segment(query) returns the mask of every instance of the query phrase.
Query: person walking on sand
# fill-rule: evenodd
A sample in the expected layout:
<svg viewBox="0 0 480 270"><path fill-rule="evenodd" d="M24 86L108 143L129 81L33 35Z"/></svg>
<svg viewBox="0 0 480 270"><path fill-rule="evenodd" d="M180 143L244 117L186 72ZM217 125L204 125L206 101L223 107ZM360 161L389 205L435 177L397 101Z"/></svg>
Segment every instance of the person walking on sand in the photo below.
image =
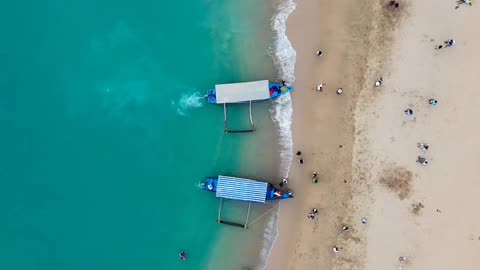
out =
<svg viewBox="0 0 480 270"><path fill-rule="evenodd" d="M343 89L342 88L338 88L336 92L338 94L336 95L341 95L343 93Z"/></svg>
<svg viewBox="0 0 480 270"><path fill-rule="evenodd" d="M429 99L429 104L432 105L437 105L438 101L435 99Z"/></svg>
<svg viewBox="0 0 480 270"><path fill-rule="evenodd" d="M321 50L317 50L316 53L316 55L320 57L321 56L323 56L323 52Z"/></svg>
<svg viewBox="0 0 480 270"><path fill-rule="evenodd" d="M318 184L317 174L318 173L314 171L312 174L312 183L316 184L317 182Z"/></svg>
<svg viewBox="0 0 480 270"><path fill-rule="evenodd" d="M298 160L299 164L303 164L304 162L303 158L301 158Z"/></svg>
<svg viewBox="0 0 480 270"><path fill-rule="evenodd" d="M312 211L313 214L317 214L318 213L318 209L317 208L313 208Z"/></svg>
<svg viewBox="0 0 480 270"><path fill-rule="evenodd" d="M453 39L449 39L443 42L445 43L443 45L439 45L435 46L435 48L436 50L441 49L445 47L446 48L454 46L456 43L457 42Z"/></svg>
<svg viewBox="0 0 480 270"><path fill-rule="evenodd" d="M445 43L445 47L451 47L455 45L456 43L457 42L453 39L448 39L448 40L443 43Z"/></svg>
<svg viewBox="0 0 480 270"><path fill-rule="evenodd" d="M417 147L418 146L423 152L425 152L429 149L429 145L425 143L418 143Z"/></svg>
<svg viewBox="0 0 480 270"><path fill-rule="evenodd" d="M428 160L420 156L419 157L418 155L417 160L416 162L421 164L425 166L428 165Z"/></svg>
<svg viewBox="0 0 480 270"><path fill-rule="evenodd" d="M288 184L288 180L284 178L283 180L282 178L282 180L279 184L280 187L286 186Z"/></svg>
<svg viewBox="0 0 480 270"><path fill-rule="evenodd" d="M470 0L458 0L457 3L457 7L456 5L455 9L458 9L460 5L464 4L468 4L468 5L472 6L472 2L474 1Z"/></svg>
<svg viewBox="0 0 480 270"><path fill-rule="evenodd" d="M302 152L301 151L297 151L296 155L299 156L301 156Z"/></svg>
<svg viewBox="0 0 480 270"><path fill-rule="evenodd" d="M325 84L323 83L321 83L317 85L316 90L317 91L322 92L323 90L323 86L325 86Z"/></svg>
<svg viewBox="0 0 480 270"><path fill-rule="evenodd" d="M404 111L406 115L411 116L413 115L413 110L409 108Z"/></svg>

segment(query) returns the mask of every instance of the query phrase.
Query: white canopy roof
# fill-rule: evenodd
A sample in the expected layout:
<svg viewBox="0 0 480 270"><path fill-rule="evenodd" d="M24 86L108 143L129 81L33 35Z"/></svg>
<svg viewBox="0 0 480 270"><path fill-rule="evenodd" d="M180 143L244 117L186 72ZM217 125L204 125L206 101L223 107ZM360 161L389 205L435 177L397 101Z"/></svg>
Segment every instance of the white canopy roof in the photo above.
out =
<svg viewBox="0 0 480 270"><path fill-rule="evenodd" d="M234 103L250 101L270 99L269 88L269 84L268 80L260 80L262 81L246 82L242 83L222 84L215 86L217 104L230 103Z"/></svg>

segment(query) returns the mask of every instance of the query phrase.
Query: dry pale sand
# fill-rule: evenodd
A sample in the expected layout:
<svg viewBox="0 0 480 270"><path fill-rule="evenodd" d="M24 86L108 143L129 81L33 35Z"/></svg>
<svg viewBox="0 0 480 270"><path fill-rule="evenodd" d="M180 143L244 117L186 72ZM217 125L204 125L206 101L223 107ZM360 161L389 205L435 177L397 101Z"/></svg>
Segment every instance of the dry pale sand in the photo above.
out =
<svg viewBox="0 0 480 270"><path fill-rule="evenodd" d="M456 11L454 1L423 0L408 2L408 14L396 33L391 55L391 62L382 67L374 63L368 78L374 80L373 73L382 74L385 80L380 90L368 90L368 84L361 97L357 110L357 136L355 144L354 165L357 174L365 176L365 183L358 183L358 188L369 191L353 199L358 206L353 219L358 224L358 219L362 216L368 217L368 223L362 230L362 244L347 244L350 252L345 254L346 260L358 259L362 255L357 249L365 249L365 269L480 269L480 213L477 209L480 199L480 183L477 175L480 162L479 125L480 95L476 87L480 66L480 37L476 28L471 26L480 24L479 6L462 6ZM385 175L390 179L392 167L410 172L412 176L405 195L400 197L398 191L380 182ZM457 41L454 47L435 51L434 47L451 37ZM424 155L415 145L420 142L427 142L431 146ZM418 155L424 156L431 161L427 167L415 162ZM402 112L409 107L414 111L414 117L408 117ZM432 106L427 103L429 98L439 99L438 106ZM398 261L401 256L406 256L406 262ZM338 269L346 269L343 264L339 262Z"/></svg>
<svg viewBox="0 0 480 270"><path fill-rule="evenodd" d="M476 26L480 25L480 5L462 6L455 11L455 1L400 1L401 9L393 11L385 8L385 0L339 1L317 1L305 0L300 2L289 20L288 34L297 53L293 130L295 150L302 150L306 162L303 166L295 162L292 166L290 182L297 195L295 201L281 204L279 234L266 269L480 269L480 212L476 209L480 201L480 182L476 174L480 163L479 124L480 96L475 86L480 68L480 37ZM433 48L450 37L458 41L454 47L437 50ZM309 220L305 217L313 206L321 210L314 221ZM317 82L327 83L326 91L320 94L312 89ZM310 173L314 170L318 171L320 182L315 185L310 182ZM429 159L429 166L423 166L415 162L419 154ZM429 143L430 149L424 154L415 146L420 142ZM382 75L384 81L380 89L374 89L373 82ZM321 48L326 54L320 59L314 56L316 48ZM435 107L428 104L428 98L435 98L440 102ZM402 112L409 107L414 111L414 117L409 117ZM345 94L338 96L333 92L339 87L344 87ZM331 251L334 244L341 249L336 255ZM342 224L349 226L349 232L341 233ZM362 224L361 217L367 218L367 224ZM399 261L402 255L407 261Z"/></svg>

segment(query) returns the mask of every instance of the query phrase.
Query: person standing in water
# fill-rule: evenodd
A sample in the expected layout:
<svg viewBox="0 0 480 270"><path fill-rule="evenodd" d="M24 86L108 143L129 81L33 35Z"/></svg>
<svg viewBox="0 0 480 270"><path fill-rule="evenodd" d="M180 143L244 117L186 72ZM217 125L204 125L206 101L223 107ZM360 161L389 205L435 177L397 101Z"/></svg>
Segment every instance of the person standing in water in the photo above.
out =
<svg viewBox="0 0 480 270"><path fill-rule="evenodd" d="M186 253L183 251L182 250L179 254L181 261L186 261Z"/></svg>

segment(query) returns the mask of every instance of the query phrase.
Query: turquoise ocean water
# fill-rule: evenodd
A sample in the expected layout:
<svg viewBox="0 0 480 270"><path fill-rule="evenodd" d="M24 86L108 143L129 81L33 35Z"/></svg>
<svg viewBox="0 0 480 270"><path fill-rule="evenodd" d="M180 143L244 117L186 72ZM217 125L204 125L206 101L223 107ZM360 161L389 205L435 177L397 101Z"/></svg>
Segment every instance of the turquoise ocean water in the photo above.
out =
<svg viewBox="0 0 480 270"><path fill-rule="evenodd" d="M228 136L223 133L223 107L205 104L202 97L207 89L218 83L275 78L272 60L269 54L271 3L253 0L140 1L33 1L19 0L4 4L0 12L0 129L0 210L2 217L0 224L0 270L46 269L236 269L256 263L261 247L259 243L264 233L261 221L256 229L245 232L216 224L218 200L211 194L198 190L197 185L204 177L225 174L265 178L277 174L278 153L260 148L275 145L274 130L268 110L271 104L266 103L255 106L254 116L260 131L254 136ZM234 106L229 110L232 125L247 127L246 107ZM227 215L233 215L246 210L234 204L227 205ZM181 264L177 254L182 249L187 250L189 261Z"/></svg>

